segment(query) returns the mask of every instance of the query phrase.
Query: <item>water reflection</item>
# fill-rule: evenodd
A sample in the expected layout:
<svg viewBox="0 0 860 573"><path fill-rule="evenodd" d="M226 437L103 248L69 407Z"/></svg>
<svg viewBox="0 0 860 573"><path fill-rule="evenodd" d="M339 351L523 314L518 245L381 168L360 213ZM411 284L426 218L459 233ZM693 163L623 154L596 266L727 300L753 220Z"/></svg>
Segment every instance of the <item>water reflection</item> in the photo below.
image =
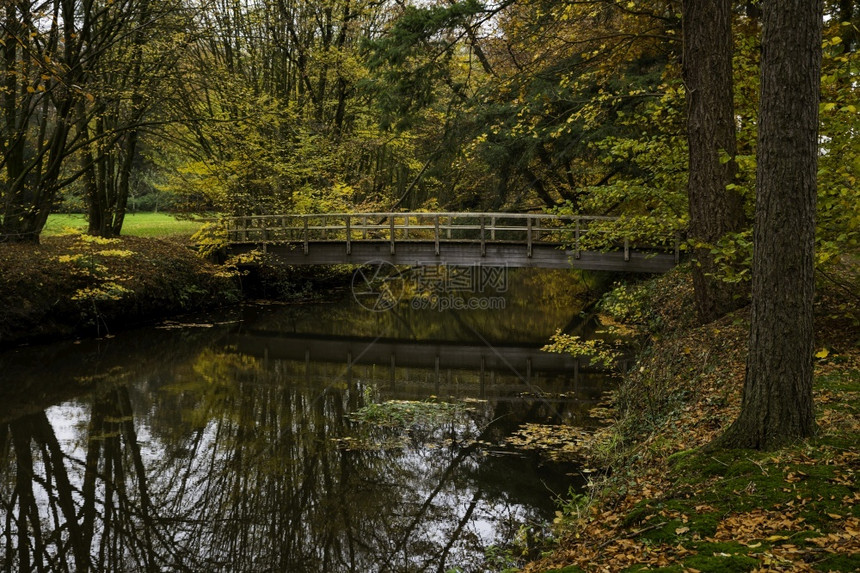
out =
<svg viewBox="0 0 860 573"><path fill-rule="evenodd" d="M409 335L402 330L402 316L365 314L342 304L254 308L211 327L137 331L109 340L25 350L0 355L0 369L6 373L0 416L1 563L6 571L411 571L480 570L485 548L511 541L522 523L546 521L552 510L550 489L563 494L574 481L569 468L548 466L501 447L502 440L524 422L583 423L587 405L598 397L605 378L581 365L539 353L529 343L560 326L578 311L573 304L557 316L532 312L547 320L534 335L484 313L461 313L458 323L442 313L411 314ZM371 426L348 415L389 399L427 400L431 397L469 399L468 408L442 424L415 423L399 427ZM487 344L517 331L505 345ZM345 317L355 317L350 331Z"/></svg>

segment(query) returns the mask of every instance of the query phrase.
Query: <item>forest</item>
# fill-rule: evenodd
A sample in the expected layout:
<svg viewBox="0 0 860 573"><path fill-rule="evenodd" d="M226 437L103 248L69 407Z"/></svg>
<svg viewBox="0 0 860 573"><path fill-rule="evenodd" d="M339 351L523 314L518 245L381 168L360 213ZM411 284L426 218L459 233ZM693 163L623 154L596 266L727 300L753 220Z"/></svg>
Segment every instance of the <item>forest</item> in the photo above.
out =
<svg viewBox="0 0 860 573"><path fill-rule="evenodd" d="M0 236L7 241L37 241L51 211L86 212L90 234L120 235L125 214L134 209L168 208L181 213L258 214L409 210L549 211L624 216L620 225L639 235L688 226L688 149L686 89L681 2L677 0L564 2L537 0L406 2L399 0L9 0L4 2L0 40L0 145ZM855 194L859 165L857 137L857 2L841 0L825 2L818 182L818 260L856 246L860 218ZM730 190L742 200L740 222L712 248L729 280L739 281L749 259L754 188L762 11L756 2L731 2L731 92L737 144L725 147L720 161L731 166Z"/></svg>

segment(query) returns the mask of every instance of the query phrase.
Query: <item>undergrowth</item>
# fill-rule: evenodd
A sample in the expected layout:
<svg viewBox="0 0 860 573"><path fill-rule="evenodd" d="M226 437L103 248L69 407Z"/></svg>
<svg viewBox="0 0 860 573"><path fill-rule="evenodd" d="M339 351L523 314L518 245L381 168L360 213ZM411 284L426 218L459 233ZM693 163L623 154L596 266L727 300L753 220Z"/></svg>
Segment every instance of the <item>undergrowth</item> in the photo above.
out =
<svg viewBox="0 0 860 573"><path fill-rule="evenodd" d="M693 312L692 285L687 268L644 283L616 286L600 303L607 318L637 328L643 341L639 361L610 398L611 407L601 412L611 423L589 435L577 437L577 449L586 465L601 468L584 494L561 501L555 525L556 541L543 560L527 565L525 572L624 571L860 571L860 487L856 484L860 465L860 348L857 298L846 295L845 288L857 293L857 272L851 265L827 269L833 280L821 280L816 301L816 362L814 388L819 433L816 437L772 452L740 450L711 451L704 448L731 423L739 411L749 324L749 309L741 309L713 323L698 326Z"/></svg>

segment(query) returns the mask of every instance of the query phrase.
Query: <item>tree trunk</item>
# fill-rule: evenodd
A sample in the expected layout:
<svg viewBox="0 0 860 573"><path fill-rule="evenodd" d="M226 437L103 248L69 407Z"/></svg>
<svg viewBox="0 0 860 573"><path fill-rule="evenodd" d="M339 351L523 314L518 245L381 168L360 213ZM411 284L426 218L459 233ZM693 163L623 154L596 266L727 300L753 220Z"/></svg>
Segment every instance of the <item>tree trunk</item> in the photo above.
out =
<svg viewBox="0 0 860 573"><path fill-rule="evenodd" d="M821 61L822 1L782 0L764 2L757 170L752 291L752 312L748 359L741 414L718 443L729 446L769 449L811 435L814 430L814 415L812 402L814 249L816 187L818 148L818 114Z"/></svg>
<svg viewBox="0 0 860 573"><path fill-rule="evenodd" d="M745 304L745 289L739 284L725 283L715 276L717 269L710 247L727 233L740 230L745 222L742 199L739 194L725 188L733 181L736 171L736 134L733 100L732 61L732 0L685 0L683 6L683 70L687 96L687 126L689 146L689 179L688 184L690 227L690 237L697 246L694 250L693 278L698 316L703 323L709 322Z"/></svg>
<svg viewBox="0 0 860 573"><path fill-rule="evenodd" d="M853 22L856 9L856 0L840 0L839 5L839 22L850 24L839 29L846 51L852 51L856 48L857 34L853 26Z"/></svg>

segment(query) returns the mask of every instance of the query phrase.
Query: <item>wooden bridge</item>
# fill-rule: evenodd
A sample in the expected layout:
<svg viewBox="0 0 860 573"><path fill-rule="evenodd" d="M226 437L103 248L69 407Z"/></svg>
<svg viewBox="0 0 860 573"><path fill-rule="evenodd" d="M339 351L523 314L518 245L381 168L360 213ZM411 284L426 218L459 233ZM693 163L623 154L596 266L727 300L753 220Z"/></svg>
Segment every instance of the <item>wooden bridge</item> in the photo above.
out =
<svg viewBox="0 0 860 573"><path fill-rule="evenodd" d="M677 234L658 245L636 244L626 237L607 237L600 224L616 220L612 217L501 213L341 213L298 215L266 215L224 218L229 254L239 254L262 250L286 265L362 264L381 261L399 265L431 266L436 265L473 265L517 267L572 268L609 271L663 273L679 263L680 255L680 238ZM591 245L610 245L610 250L596 250Z"/></svg>

